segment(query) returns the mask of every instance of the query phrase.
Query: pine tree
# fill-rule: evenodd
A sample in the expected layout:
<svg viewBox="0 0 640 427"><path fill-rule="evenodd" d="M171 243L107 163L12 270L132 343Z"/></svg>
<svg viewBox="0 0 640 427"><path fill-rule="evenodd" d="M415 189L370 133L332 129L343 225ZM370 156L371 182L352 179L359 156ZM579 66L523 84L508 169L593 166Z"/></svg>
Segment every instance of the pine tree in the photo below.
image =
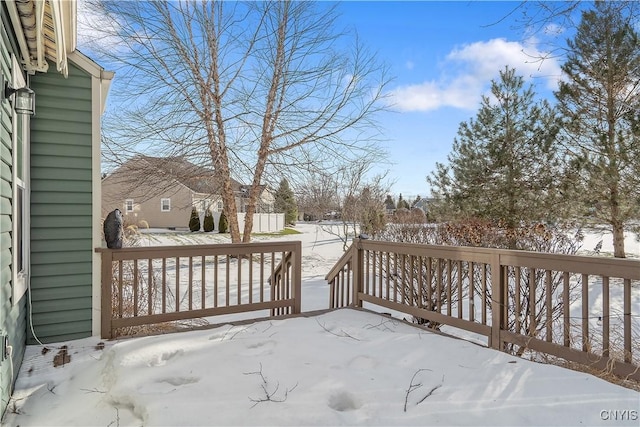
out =
<svg viewBox="0 0 640 427"><path fill-rule="evenodd" d="M298 215L297 206L293 192L289 185L288 181L286 179L282 179L278 188L275 194L275 198L274 207L277 212L285 212L285 223L288 224L295 225Z"/></svg>
<svg viewBox="0 0 640 427"><path fill-rule="evenodd" d="M200 222L199 215L196 208L194 206L192 209L190 218L189 223L189 228L191 232L195 232L200 230Z"/></svg>
<svg viewBox="0 0 640 427"><path fill-rule="evenodd" d="M210 209L207 209L204 217L203 224L203 228L205 232L212 232L214 229L214 220L213 215Z"/></svg>
<svg viewBox="0 0 640 427"><path fill-rule="evenodd" d="M416 198L411 205L411 209L412 208L416 207L419 202L420 202L421 198L421 196L419 195L417 195Z"/></svg>
<svg viewBox="0 0 640 427"><path fill-rule="evenodd" d="M396 206L395 202L390 194L387 194L384 204L387 211L394 211L396 210Z"/></svg>
<svg viewBox="0 0 640 427"><path fill-rule="evenodd" d="M227 233L228 231L228 221L225 213L223 209L220 216L218 227L219 233Z"/></svg>
<svg viewBox="0 0 640 427"><path fill-rule="evenodd" d="M608 224L613 232L614 256L625 257L624 240L624 230L631 220L638 218L640 209L640 114L640 41L630 14L625 14L625 9L628 5L623 2L596 2L594 10L583 12L575 37L568 41L569 54L562 68L568 79L560 82L560 89L556 94L564 121L565 138L570 152L578 168L576 188L585 190L581 201L586 213L600 223Z"/></svg>
<svg viewBox="0 0 640 427"><path fill-rule="evenodd" d="M524 88L524 79L516 75L515 70L508 67L501 71L499 81L492 81L491 89L492 97L484 96L477 117L461 124L453 146L453 151L448 157L449 165L437 164L434 172L427 179L433 189L435 201L431 207L441 219L445 215L456 218L481 218L503 222L507 229L513 230L522 221L553 219L558 215L557 187L561 174L555 141L557 122L554 111L546 101L535 102L533 87Z"/></svg>
<svg viewBox="0 0 640 427"><path fill-rule="evenodd" d="M404 200L402 195L400 192L397 205L397 209L410 209L409 203L405 200Z"/></svg>

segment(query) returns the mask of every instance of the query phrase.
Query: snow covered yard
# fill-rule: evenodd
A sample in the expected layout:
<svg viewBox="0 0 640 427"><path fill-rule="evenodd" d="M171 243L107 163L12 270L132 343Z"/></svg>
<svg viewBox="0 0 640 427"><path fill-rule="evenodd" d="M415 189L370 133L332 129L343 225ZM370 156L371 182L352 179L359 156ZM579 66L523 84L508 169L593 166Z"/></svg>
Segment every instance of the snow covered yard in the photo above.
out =
<svg viewBox="0 0 640 427"><path fill-rule="evenodd" d="M226 325L215 329L111 342L101 348L96 337L67 343L70 363L55 368L52 362L54 352L42 355L39 347L32 346L28 350L14 397L5 420L6 425L17 426L54 425L149 426L174 425L612 425L610 418L626 412L626 419L614 425L637 425L638 393L587 375L553 366L533 363L463 341L428 332L384 316L346 309L313 317L265 321L243 326Z"/></svg>
<svg viewBox="0 0 640 427"><path fill-rule="evenodd" d="M381 315L346 309L316 316L262 321L244 325L224 325L214 329L102 343L96 338L49 345L47 353L39 346L29 346L3 426L53 425L96 425L100 426L159 425L614 425L639 425L640 394L586 374L523 360L464 341L439 335ZM302 311L328 308L328 287L323 277L342 254L342 241L313 224L301 224L296 228L303 233L276 238L303 241ZM154 233L142 235L141 244L158 245L227 242L226 236L204 234ZM589 249L590 240L597 242L599 236L588 236L584 248Z"/></svg>

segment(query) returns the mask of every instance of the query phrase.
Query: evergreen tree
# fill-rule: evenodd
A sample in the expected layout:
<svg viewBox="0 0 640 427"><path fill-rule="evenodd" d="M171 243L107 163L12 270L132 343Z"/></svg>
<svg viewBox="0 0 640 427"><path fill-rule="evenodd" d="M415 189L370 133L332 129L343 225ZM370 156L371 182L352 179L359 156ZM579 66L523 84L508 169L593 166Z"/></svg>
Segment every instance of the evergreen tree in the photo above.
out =
<svg viewBox="0 0 640 427"><path fill-rule="evenodd" d="M417 207L415 206L420 202L421 198L421 196L419 195L417 195L416 198L411 205L411 208Z"/></svg>
<svg viewBox="0 0 640 427"><path fill-rule="evenodd" d="M569 54L562 68L568 79L560 82L560 87L556 95L563 118L566 142L575 164L578 168L576 188L584 190L581 201L586 213L600 223L608 224L613 234L614 256L625 257L624 228L632 220L640 216L640 118L640 50L639 34L634 30L633 14L625 13L627 5L623 2L596 2L593 10L583 12L575 37L568 41Z"/></svg>
<svg viewBox="0 0 640 427"><path fill-rule="evenodd" d="M218 227L219 233L227 233L228 231L228 221L225 213L223 209L220 216Z"/></svg>
<svg viewBox="0 0 640 427"><path fill-rule="evenodd" d="M390 194L387 194L384 204L386 209L389 211L395 211L396 207L396 206L395 202Z"/></svg>
<svg viewBox="0 0 640 427"><path fill-rule="evenodd" d="M552 219L559 214L557 209L558 191L557 185L562 175L555 142L557 131L557 121L554 111L546 101L535 102L533 87L524 88L523 78L516 75L515 70L507 67L500 74L499 80L492 81L491 90L492 97L483 96L480 108L475 118L461 124L453 146L453 151L448 157L449 165L436 164L436 170L427 179L432 186L435 200L430 209L440 216L446 215L461 218L477 217L502 222L508 230L513 230L522 221Z"/></svg>
<svg viewBox="0 0 640 427"><path fill-rule="evenodd" d="M212 232L214 229L214 220L213 215L210 209L207 209L204 217L203 224L203 228L205 232Z"/></svg>
<svg viewBox="0 0 640 427"><path fill-rule="evenodd" d="M278 188L275 194L275 198L274 207L277 212L285 212L285 223L288 224L295 225L298 215L297 206L293 192L289 185L288 181L286 179L282 179Z"/></svg>
<svg viewBox="0 0 640 427"><path fill-rule="evenodd" d="M410 209L409 203L405 200L404 200L402 195L400 192L397 205L397 209Z"/></svg>
<svg viewBox="0 0 640 427"><path fill-rule="evenodd" d="M200 223L199 215L196 208L194 206L192 209L190 218L189 223L189 228L191 232L194 232L199 231L201 226Z"/></svg>

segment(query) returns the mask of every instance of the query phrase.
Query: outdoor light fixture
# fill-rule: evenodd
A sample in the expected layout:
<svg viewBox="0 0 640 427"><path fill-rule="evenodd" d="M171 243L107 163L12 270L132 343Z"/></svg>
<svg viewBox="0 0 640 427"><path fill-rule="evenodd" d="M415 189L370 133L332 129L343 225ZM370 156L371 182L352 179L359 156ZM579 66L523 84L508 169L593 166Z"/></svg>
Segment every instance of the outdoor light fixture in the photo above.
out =
<svg viewBox="0 0 640 427"><path fill-rule="evenodd" d="M13 88L9 82L4 80L4 75L2 78L2 86L3 90L2 95L2 99L8 99L12 96L14 97L13 104L14 109L17 113L22 114L35 115L35 92L28 87L18 88Z"/></svg>

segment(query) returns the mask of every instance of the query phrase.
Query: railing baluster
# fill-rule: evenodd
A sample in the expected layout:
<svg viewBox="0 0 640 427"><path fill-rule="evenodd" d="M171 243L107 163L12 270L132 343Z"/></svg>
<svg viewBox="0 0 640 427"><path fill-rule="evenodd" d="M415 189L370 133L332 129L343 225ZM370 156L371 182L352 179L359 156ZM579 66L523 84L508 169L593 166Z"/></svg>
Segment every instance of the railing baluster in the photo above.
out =
<svg viewBox="0 0 640 427"><path fill-rule="evenodd" d="M124 317L123 316L123 290L124 286L123 277L123 270L124 268L122 260L119 260L118 263L118 313L120 318Z"/></svg>
<svg viewBox="0 0 640 427"><path fill-rule="evenodd" d="M546 307L545 311L546 315L546 342L553 342L553 335L552 322L553 318L552 305L552 274L551 270L546 270L545 275L545 295L546 299L545 303Z"/></svg>
<svg viewBox="0 0 640 427"><path fill-rule="evenodd" d="M417 269L418 277L418 302L417 306L420 308L424 308L423 299L423 288L424 284L423 267L423 257L419 255L418 260L418 271Z"/></svg>
<svg viewBox="0 0 640 427"><path fill-rule="evenodd" d="M148 258L148 278L147 282L148 292L148 310L147 314L149 315L153 314L153 299L155 295L153 283L153 270L152 259Z"/></svg>
<svg viewBox="0 0 640 427"><path fill-rule="evenodd" d="M520 284L521 276L521 267L515 267L514 297L515 311L514 310L515 318L515 332L520 335L521 327L521 318L522 314L521 301L521 288Z"/></svg>
<svg viewBox="0 0 640 427"><path fill-rule="evenodd" d="M393 261L393 301L397 303L398 289L398 254L394 252Z"/></svg>
<svg viewBox="0 0 640 427"><path fill-rule="evenodd" d="M370 294L370 258L369 260L370 254L368 250L364 252L364 272L365 288L365 292L366 294Z"/></svg>
<svg viewBox="0 0 640 427"><path fill-rule="evenodd" d="M427 278L426 282L427 298L426 296L427 304L427 310L431 311L433 309L432 302L432 288L433 272L433 268L432 263L433 261L431 257L427 257Z"/></svg>
<svg viewBox="0 0 640 427"><path fill-rule="evenodd" d="M452 310L452 282L453 278L452 267L452 260L448 259L447 260L447 316L451 316Z"/></svg>
<svg viewBox="0 0 640 427"><path fill-rule="evenodd" d="M401 283L401 300L402 304L406 304L407 300L407 286L406 269L406 255L402 253L401 258L401 269L400 273L401 273L399 278Z"/></svg>
<svg viewBox="0 0 640 427"><path fill-rule="evenodd" d="M206 308L206 257L203 255L201 259L201 308L204 309Z"/></svg>
<svg viewBox="0 0 640 427"><path fill-rule="evenodd" d="M628 363L632 363L631 328L631 279L624 279L623 311L624 321L624 361Z"/></svg>
<svg viewBox="0 0 640 427"><path fill-rule="evenodd" d="M438 257L437 264L437 272L436 295L436 311L441 314L442 311L442 294L443 274L444 264L442 259Z"/></svg>
<svg viewBox="0 0 640 427"><path fill-rule="evenodd" d="M275 252L271 252L271 257L270 280L271 280L270 287L270 297L271 301L277 301L278 287L277 279L275 276Z"/></svg>
<svg viewBox="0 0 640 427"><path fill-rule="evenodd" d="M162 256L162 276L161 280L162 288L162 314L166 313L166 262L166 258Z"/></svg>
<svg viewBox="0 0 640 427"><path fill-rule="evenodd" d="M180 264L180 257L176 257L175 265L176 275L176 282L175 303L175 311L178 312L180 311L180 303L181 299L180 292L180 278L179 280L181 267Z"/></svg>
<svg viewBox="0 0 640 427"><path fill-rule="evenodd" d="M378 283L379 288L379 292L378 297L383 298L384 298L383 293L383 255L382 251L378 251L379 259L378 265L379 269L379 285Z"/></svg>
<svg viewBox="0 0 640 427"><path fill-rule="evenodd" d="M482 290L481 321L483 325L487 325L487 303L488 305L487 296L487 264L483 263L482 266Z"/></svg>
<svg viewBox="0 0 640 427"><path fill-rule="evenodd" d="M535 269L529 267L528 276L529 302L528 301L530 318L529 323L529 336L535 336L537 328L536 315L536 291Z"/></svg>
<svg viewBox="0 0 640 427"><path fill-rule="evenodd" d="M564 347L570 347L570 310L569 289L570 279L569 272L564 271L563 274L563 299L562 303L563 307L563 322L564 326L563 330L564 338Z"/></svg>
<svg viewBox="0 0 640 427"><path fill-rule="evenodd" d="M603 355L608 358L610 354L610 290L609 285L610 285L608 276L602 276L603 284L602 296L603 310L602 324L603 344Z"/></svg>
<svg viewBox="0 0 640 427"><path fill-rule="evenodd" d="M414 307L417 297L416 293L415 276L415 270L414 272L415 264L415 258L412 254L409 257L409 281L408 286L409 298L409 305Z"/></svg>
<svg viewBox="0 0 640 427"><path fill-rule="evenodd" d="M241 305L242 301L242 292L241 288L242 278L241 280L242 272L242 262L243 254L238 254L237 258L237 305Z"/></svg>
<svg viewBox="0 0 640 427"><path fill-rule="evenodd" d="M134 300L133 313L134 317L138 315L138 296L139 298L138 291L138 261L137 259L133 261L133 284Z"/></svg>
<svg viewBox="0 0 640 427"><path fill-rule="evenodd" d="M264 261L265 259L264 252L261 252L260 255L260 302L264 302ZM333 286L331 286L331 287L333 291Z"/></svg>
<svg viewBox="0 0 640 427"><path fill-rule="evenodd" d="M589 298L588 279L588 275L582 274L582 337L582 350L586 352L590 350L589 323L589 308L588 304Z"/></svg>
<svg viewBox="0 0 640 427"><path fill-rule="evenodd" d="M226 278L225 285L225 292L226 290L225 302L227 307L230 306L230 268L231 270L230 261L230 255L227 254L226 257L225 280Z"/></svg>
<svg viewBox="0 0 640 427"><path fill-rule="evenodd" d="M189 259L188 270L189 268L188 275L188 287L187 291L188 293L188 309L189 311L193 310L193 257L190 256Z"/></svg>
<svg viewBox="0 0 640 427"><path fill-rule="evenodd" d="M469 296L468 294L469 302L469 321L475 321L475 281L474 262L468 262L469 270L469 283L468 290Z"/></svg>
<svg viewBox="0 0 640 427"><path fill-rule="evenodd" d="M214 308L218 308L219 292L218 282L219 272L219 260L217 255L215 255L213 260L214 272L214 287L213 291L214 297Z"/></svg>
<svg viewBox="0 0 640 427"><path fill-rule="evenodd" d="M457 292L458 296L457 298L458 318L462 319L463 315L463 309L462 286L462 261L459 260L457 263L457 274L458 278L457 283Z"/></svg>
<svg viewBox="0 0 640 427"><path fill-rule="evenodd" d="M248 287L248 303L251 304L253 303L253 254L249 254L248 257L248 282L249 280Z"/></svg>

